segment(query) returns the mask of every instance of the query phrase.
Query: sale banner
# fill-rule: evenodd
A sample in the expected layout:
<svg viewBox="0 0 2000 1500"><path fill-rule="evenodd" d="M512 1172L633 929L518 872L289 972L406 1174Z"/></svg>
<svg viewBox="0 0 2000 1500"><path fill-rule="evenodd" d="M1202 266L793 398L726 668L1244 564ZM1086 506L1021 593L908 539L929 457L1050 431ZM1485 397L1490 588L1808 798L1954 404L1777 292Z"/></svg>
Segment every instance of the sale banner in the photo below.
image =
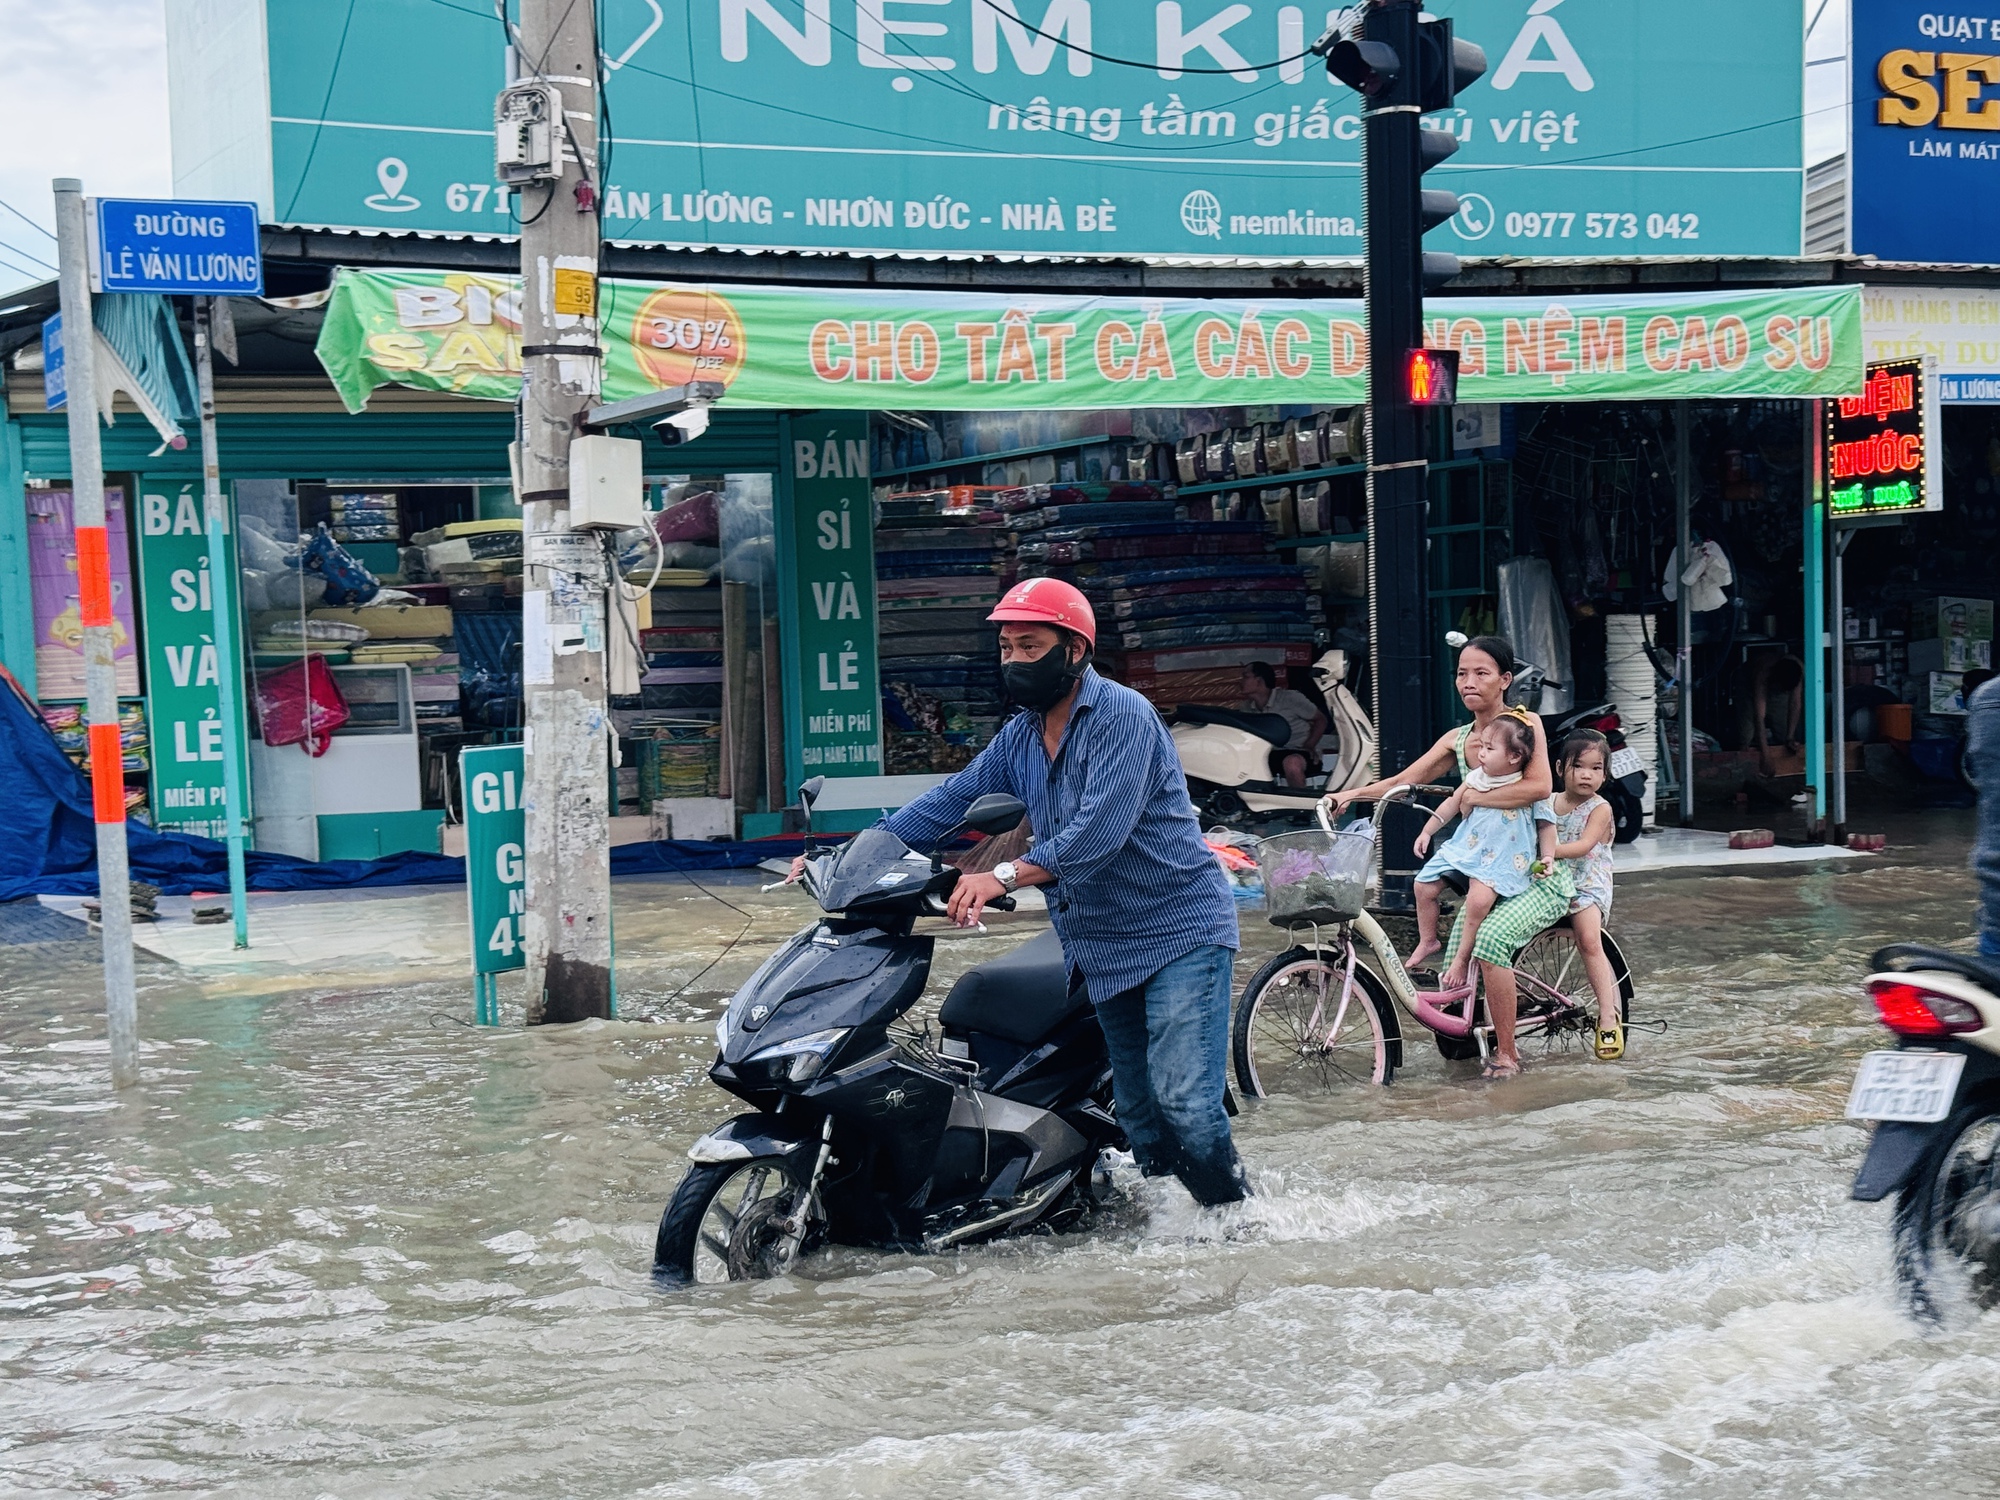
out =
<svg viewBox="0 0 2000 1500"><path fill-rule="evenodd" d="M1113 409L1286 403L1340 405L1363 401L1369 341L1361 302L1331 299L1198 299L837 291L766 286L726 287L604 282L604 398L608 403L697 380L723 385L726 405L800 410L900 408L939 410ZM1433 299L1426 308L1425 344L1459 352L1459 400L1466 403L1831 397L1859 393L1864 379L1861 288L1846 286L1662 295ZM351 411L363 409L373 388L390 383L511 402L520 383L520 292L517 279L428 270L340 270L317 347L320 360Z"/></svg>

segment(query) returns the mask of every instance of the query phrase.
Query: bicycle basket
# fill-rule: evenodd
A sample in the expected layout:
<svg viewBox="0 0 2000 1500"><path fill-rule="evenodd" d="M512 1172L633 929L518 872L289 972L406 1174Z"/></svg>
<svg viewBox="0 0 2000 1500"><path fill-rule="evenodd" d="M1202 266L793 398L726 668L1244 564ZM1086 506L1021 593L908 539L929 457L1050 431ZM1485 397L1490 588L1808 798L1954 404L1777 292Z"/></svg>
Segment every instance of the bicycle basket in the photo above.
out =
<svg viewBox="0 0 2000 1500"><path fill-rule="evenodd" d="M1364 832L1327 834L1317 829L1268 837L1258 845L1257 855L1265 886L1268 918L1275 925L1346 922L1360 915L1365 907L1367 884L1374 867L1374 839Z"/></svg>

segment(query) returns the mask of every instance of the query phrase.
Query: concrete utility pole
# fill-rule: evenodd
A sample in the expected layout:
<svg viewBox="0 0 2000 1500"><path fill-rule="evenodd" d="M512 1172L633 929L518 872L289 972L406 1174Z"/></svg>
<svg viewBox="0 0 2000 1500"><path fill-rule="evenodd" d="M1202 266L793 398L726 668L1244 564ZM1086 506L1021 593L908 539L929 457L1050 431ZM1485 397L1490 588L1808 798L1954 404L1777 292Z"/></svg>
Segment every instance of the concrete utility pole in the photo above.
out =
<svg viewBox="0 0 2000 1500"><path fill-rule="evenodd" d="M596 537L572 531L569 524L569 451L580 413L595 403L601 384L597 277L600 242L597 131L598 49L593 6L565 0L522 0L517 45L521 83L544 82L560 94L560 108L549 121L557 167L551 180L528 182L521 190L523 387L519 413L519 478L525 537L524 630L527 1018L531 1024L609 1017L612 1005L608 819L605 558Z"/></svg>
<svg viewBox="0 0 2000 1500"><path fill-rule="evenodd" d="M140 1081L129 872L111 591L95 367L95 338L89 279L86 208L79 179L54 179L73 517L84 650L108 1038L114 1087L128 1087Z"/></svg>

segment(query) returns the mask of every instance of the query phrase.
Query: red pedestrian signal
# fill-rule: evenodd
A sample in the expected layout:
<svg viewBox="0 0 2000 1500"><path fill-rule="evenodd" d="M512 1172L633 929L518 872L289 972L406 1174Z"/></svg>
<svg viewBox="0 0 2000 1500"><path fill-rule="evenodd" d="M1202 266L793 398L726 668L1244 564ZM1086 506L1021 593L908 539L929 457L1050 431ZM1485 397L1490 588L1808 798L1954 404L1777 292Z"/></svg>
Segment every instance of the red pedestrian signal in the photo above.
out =
<svg viewBox="0 0 2000 1500"><path fill-rule="evenodd" d="M1459 367L1459 351L1422 348L1409 351L1405 361L1404 395L1411 406L1455 406Z"/></svg>

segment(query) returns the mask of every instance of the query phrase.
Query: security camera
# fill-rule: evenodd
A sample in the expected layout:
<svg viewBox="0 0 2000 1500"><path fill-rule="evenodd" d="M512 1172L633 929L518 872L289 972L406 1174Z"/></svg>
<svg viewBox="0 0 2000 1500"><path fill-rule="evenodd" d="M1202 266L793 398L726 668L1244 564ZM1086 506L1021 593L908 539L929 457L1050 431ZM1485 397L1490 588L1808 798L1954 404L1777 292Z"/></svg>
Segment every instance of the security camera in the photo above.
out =
<svg viewBox="0 0 2000 1500"><path fill-rule="evenodd" d="M705 403L674 413L653 423L651 428L656 438L662 445L671 447L697 439L705 433L709 425L710 408Z"/></svg>

